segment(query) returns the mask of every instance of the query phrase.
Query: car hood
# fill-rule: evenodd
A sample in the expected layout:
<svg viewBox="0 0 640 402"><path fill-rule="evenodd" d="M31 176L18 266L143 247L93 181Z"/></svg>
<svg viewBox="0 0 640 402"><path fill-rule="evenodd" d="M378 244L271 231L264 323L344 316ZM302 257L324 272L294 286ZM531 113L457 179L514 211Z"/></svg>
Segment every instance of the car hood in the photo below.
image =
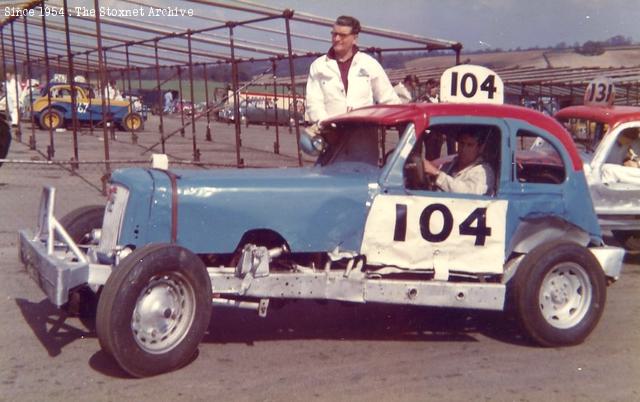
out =
<svg viewBox="0 0 640 402"><path fill-rule="evenodd" d="M206 196L209 192L230 191L281 191L294 190L298 192L311 189L320 188L326 191L328 186L348 186L357 185L370 180L377 180L379 169L360 163L343 163L327 167L316 166L305 168L225 169L200 171L190 170L173 170L178 179L178 187L181 194L199 194Z"/></svg>
<svg viewBox="0 0 640 402"><path fill-rule="evenodd" d="M165 171L153 169L130 169L114 172L112 180L132 189L153 189L154 196L150 199L144 194L131 192L128 208L136 209L137 199L151 207L147 217L134 218L130 226L135 227L129 239L125 229L123 242L140 243L170 241L172 204L177 203L177 242L197 253L226 253L233 252L247 232L258 229L274 232L281 236L293 251L304 252L333 250L337 247L350 250L359 250L372 192L376 190L379 168L359 163L343 163L328 167L264 169L227 169L200 171L188 170ZM144 175L142 170L151 178L152 184L143 185L139 182ZM173 187L177 190L177 198L173 197Z"/></svg>

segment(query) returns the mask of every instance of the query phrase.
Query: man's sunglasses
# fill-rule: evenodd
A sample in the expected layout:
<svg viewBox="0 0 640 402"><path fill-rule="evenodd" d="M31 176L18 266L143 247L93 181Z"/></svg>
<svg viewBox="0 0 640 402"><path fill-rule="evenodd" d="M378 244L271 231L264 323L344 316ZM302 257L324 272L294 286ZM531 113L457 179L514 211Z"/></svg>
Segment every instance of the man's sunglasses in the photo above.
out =
<svg viewBox="0 0 640 402"><path fill-rule="evenodd" d="M331 31L331 36L332 38L336 36L337 36L342 39L346 38L348 36L354 34L352 33L340 33L335 31Z"/></svg>

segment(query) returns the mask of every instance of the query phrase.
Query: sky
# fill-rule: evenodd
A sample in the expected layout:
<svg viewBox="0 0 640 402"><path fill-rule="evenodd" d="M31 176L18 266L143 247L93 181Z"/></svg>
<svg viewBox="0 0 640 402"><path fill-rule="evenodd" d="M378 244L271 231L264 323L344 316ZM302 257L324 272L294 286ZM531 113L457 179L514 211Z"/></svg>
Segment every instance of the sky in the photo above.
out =
<svg viewBox="0 0 640 402"><path fill-rule="evenodd" d="M553 46L561 42L572 45L576 42L582 43L588 40L605 40L616 35L631 37L634 42L640 43L640 0L320 0L253 0L259 3L280 8L289 8L331 18L344 14L359 18L362 24L425 36L462 42L466 50L477 50L485 48L514 49L518 47Z"/></svg>
<svg viewBox="0 0 640 402"><path fill-rule="evenodd" d="M617 35L629 37L636 43L640 43L640 0L217 0L226 3L251 7L252 2L283 10L287 8L333 20L339 15L351 15L360 19L363 25L462 43L465 51L556 46L562 42L569 46L591 40L603 41ZM147 7L176 7L193 10L194 17L151 17L148 12L144 17L116 17L136 27L147 24L166 33L218 26L229 20L240 21L256 18L258 14L241 12L208 4L206 0L193 1L171 0L99 0L99 6L120 10ZM297 52L326 51L330 46L329 27L295 22L292 25L292 32L316 37L322 40L311 40L293 37L293 45ZM251 44L277 47L279 52L286 51L286 37L238 26L235 31L239 41L246 40ZM405 42L398 43L381 37L361 34L358 43L365 47L373 46L384 48L411 47L416 45ZM104 26L103 35L119 36L125 40L158 36L157 34ZM204 49L226 55L229 48L213 45L198 44L193 45L195 50ZM283 19L255 24L282 32L284 28ZM95 46L95 39L72 34L73 44ZM94 22L72 17L71 28L81 26L94 30ZM71 11L77 6L93 7L93 2L84 0L67 0ZM221 29L207 34L227 42L228 29ZM238 50L235 57L252 57L265 55L247 50ZM185 47L185 37L162 42ZM63 0L48 0L47 5L61 7ZM0 5L20 5L23 1L0 1ZM47 17L49 21L63 24L62 17ZM34 31L36 41L39 33Z"/></svg>

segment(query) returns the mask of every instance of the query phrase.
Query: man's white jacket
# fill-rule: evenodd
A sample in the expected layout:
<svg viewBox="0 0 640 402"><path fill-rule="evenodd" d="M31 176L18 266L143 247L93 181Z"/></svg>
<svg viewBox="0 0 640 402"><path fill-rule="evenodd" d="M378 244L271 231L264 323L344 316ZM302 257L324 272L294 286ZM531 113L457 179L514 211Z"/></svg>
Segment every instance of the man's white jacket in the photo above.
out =
<svg viewBox="0 0 640 402"><path fill-rule="evenodd" d="M345 89L340 75L340 71L336 60L324 55L318 58L311 64L306 89L306 108L308 121L315 123L336 115L341 114L353 109L378 103L383 104L397 104L401 103L394 90L383 68L373 57L361 52L355 52L348 74L348 90L345 94Z"/></svg>

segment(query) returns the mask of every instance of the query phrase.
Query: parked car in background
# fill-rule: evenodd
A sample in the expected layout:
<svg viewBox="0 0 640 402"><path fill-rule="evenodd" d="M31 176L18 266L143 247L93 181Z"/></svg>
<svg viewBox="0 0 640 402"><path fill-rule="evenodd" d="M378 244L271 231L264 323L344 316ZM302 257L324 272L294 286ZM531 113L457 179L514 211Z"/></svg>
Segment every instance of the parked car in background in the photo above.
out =
<svg viewBox="0 0 640 402"><path fill-rule="evenodd" d="M292 96L279 95L276 101L273 94L261 93L241 93L239 104L241 119L244 124L274 125L274 124L291 126L294 125L294 110ZM226 101L222 104L221 109L218 113L218 119L222 121L231 122L235 120L234 112L233 91L228 91ZM299 123L303 123L305 110L303 100L296 100L296 109ZM224 91L218 91L217 98L220 98Z"/></svg>
<svg viewBox="0 0 640 402"><path fill-rule="evenodd" d="M240 110L241 120L243 124L249 124L272 125L277 124L291 126L295 123L288 109L279 109L271 108L267 109L258 107L252 104L246 105L241 103ZM227 105L218 112L219 120L227 122L234 122L235 118L234 109L233 105Z"/></svg>
<svg viewBox="0 0 640 402"><path fill-rule="evenodd" d="M183 113L186 115L190 116L194 111L194 107L192 102L184 99L178 99L174 102L173 113Z"/></svg>
<svg viewBox="0 0 640 402"><path fill-rule="evenodd" d="M640 250L640 166L639 162L640 148L640 107L620 106L581 105L564 108L554 115L569 130L580 149L585 168L585 174L602 229L612 231L613 235L629 249Z"/></svg>
<svg viewBox="0 0 640 402"><path fill-rule="evenodd" d="M163 110L164 106L164 94L168 90L149 89L143 88L132 88L130 94L138 97L141 101L143 105L143 110L147 110L153 115L158 115Z"/></svg>
<svg viewBox="0 0 640 402"><path fill-rule="evenodd" d="M123 99L129 101L131 105L133 111L141 115L146 122L149 111L148 107L144 104L142 99L140 95L136 95L127 93L123 93L122 96Z"/></svg>

